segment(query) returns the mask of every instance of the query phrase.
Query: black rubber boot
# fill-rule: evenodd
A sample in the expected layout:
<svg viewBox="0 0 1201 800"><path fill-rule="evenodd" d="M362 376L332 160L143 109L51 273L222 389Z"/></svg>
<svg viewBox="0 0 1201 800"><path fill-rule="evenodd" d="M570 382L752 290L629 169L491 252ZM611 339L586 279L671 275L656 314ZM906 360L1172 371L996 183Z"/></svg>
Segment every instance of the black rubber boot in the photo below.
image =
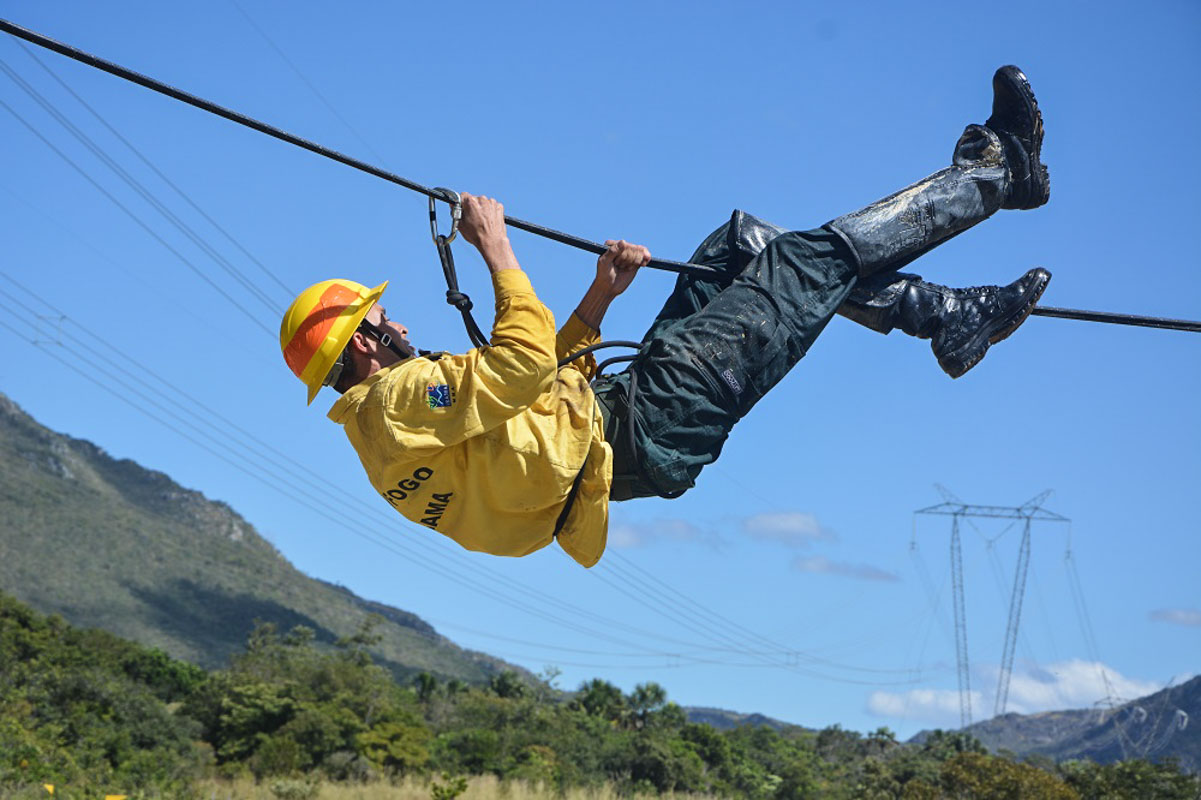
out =
<svg viewBox="0 0 1201 800"><path fill-rule="evenodd" d="M1008 337L1024 322L1049 283L1050 273L1042 268L1034 268L1006 287L988 286L957 289L924 282L919 276L899 273L882 274L859 282L848 298L839 309L839 314L881 333L897 329L916 337L931 340L931 347L941 368L954 379L963 375L982 359L991 345Z"/></svg>
<svg viewBox="0 0 1201 800"><path fill-rule="evenodd" d="M1039 159L1043 133L1041 115L1026 77L1016 67L1006 66L995 73L993 111L987 126L969 125L955 146L953 165L878 202L827 223L826 227L839 235L857 256L860 277L896 270L950 238L984 220L1001 208L1032 208L1045 203L1050 192L1047 171Z"/></svg>
<svg viewBox="0 0 1201 800"><path fill-rule="evenodd" d="M1032 209L1045 204L1049 198L1049 177L1047 169L1041 162L1041 147L1044 133L1041 113L1027 78L1017 66L1009 65L998 69L993 78L994 99L992 113L985 125L999 135L1003 144L1011 182L1010 193L1001 207L1008 209Z"/></svg>

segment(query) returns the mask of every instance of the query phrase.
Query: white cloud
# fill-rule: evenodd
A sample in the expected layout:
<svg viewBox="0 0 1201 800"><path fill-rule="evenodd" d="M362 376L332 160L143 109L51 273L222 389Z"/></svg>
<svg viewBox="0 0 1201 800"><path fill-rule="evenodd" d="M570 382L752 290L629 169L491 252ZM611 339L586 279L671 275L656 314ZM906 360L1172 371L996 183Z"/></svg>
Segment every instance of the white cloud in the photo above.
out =
<svg viewBox="0 0 1201 800"><path fill-rule="evenodd" d="M916 689L901 693L877 691L872 693L868 698L867 709L870 713L883 717L893 717L924 722L940 726L951 726L958 727L960 716L959 694L957 690L939 689ZM974 710L983 707L983 695L978 691L971 691L971 702Z"/></svg>
<svg viewBox="0 0 1201 800"><path fill-rule="evenodd" d="M822 556L813 557L797 557L792 562L792 568L805 573L818 574L823 574L862 580L893 582L901 579L895 574L867 564L856 564L832 561Z"/></svg>
<svg viewBox="0 0 1201 800"><path fill-rule="evenodd" d="M742 523L742 529L752 539L777 543L792 547L803 547L816 540L831 540L835 538L832 533L822 527L814 515L802 512L784 512L780 513L761 513L745 518Z"/></svg>
<svg viewBox="0 0 1201 800"><path fill-rule="evenodd" d="M1183 626L1196 627L1201 626L1201 611L1194 609L1181 609L1160 609L1150 612L1150 618L1154 621L1160 621Z"/></svg>
<svg viewBox="0 0 1201 800"><path fill-rule="evenodd" d="M620 548L630 548L644 546L655 541L700 542L714 544L718 541L715 534L700 528L685 520L679 519L659 519L646 522L611 524L608 534L608 546Z"/></svg>
<svg viewBox="0 0 1201 800"><path fill-rule="evenodd" d="M1107 698L1106 679L1115 697L1127 700L1147 695L1164 688L1161 683L1127 678L1111 668L1097 662L1074 659L1052 664L1040 669L1016 669L1010 679L1007 710L1022 713L1070 708L1088 707ZM993 682L999 677L999 669L992 668Z"/></svg>
<svg viewBox="0 0 1201 800"><path fill-rule="evenodd" d="M1112 693L1112 699L1126 701L1151 694L1163 688L1163 684L1126 677L1112 668L1096 662L1073 659L1040 667L1029 665L1016 667L1010 679L1006 711L1027 714L1045 711L1092 707ZM867 710L877 716L902 718L940 726L959 725L959 692L953 689L916 689L901 693L873 692L867 700ZM974 719L981 720L991 716L995 703L995 689L999 674L998 665L988 665L973 670L972 682L984 688L971 691L971 701Z"/></svg>
<svg viewBox="0 0 1201 800"><path fill-rule="evenodd" d="M607 539L610 546L620 548L631 548L645 546L657 542L698 543L720 548L726 542L718 531L740 530L750 538L796 548L803 547L814 541L833 541L836 537L829 531L822 527L814 515L800 512L757 514L745 517L725 517L719 521L709 520L712 525L701 526L682 518L662 518L644 521L612 522Z"/></svg>

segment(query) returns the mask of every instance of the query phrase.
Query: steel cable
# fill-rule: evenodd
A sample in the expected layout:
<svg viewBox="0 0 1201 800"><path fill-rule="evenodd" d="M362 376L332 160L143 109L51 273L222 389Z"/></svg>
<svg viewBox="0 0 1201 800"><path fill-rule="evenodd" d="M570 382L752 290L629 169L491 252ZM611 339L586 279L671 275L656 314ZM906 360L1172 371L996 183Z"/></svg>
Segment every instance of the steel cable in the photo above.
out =
<svg viewBox="0 0 1201 800"><path fill-rule="evenodd" d="M220 105L0 18L0 30L36 45L251 129L432 198L450 201L445 192L424 185ZM1040 316L1194 332L1201 332L1201 321L1197 321L1050 307L1036 306L1031 313ZM608 250L603 244L507 215L505 219L508 226L582 250L599 255ZM655 258L646 265L656 269L700 276L717 277L720 271L708 266Z"/></svg>
<svg viewBox="0 0 1201 800"><path fill-rule="evenodd" d="M15 24L5 19L0 19L0 30L39 46L238 124L413 191L440 200L450 200L445 193L304 138L169 85L157 80ZM603 254L608 248L599 243L506 215L505 220L509 226L595 254ZM711 276L718 276L720 271L707 266L653 258L647 266L672 272Z"/></svg>

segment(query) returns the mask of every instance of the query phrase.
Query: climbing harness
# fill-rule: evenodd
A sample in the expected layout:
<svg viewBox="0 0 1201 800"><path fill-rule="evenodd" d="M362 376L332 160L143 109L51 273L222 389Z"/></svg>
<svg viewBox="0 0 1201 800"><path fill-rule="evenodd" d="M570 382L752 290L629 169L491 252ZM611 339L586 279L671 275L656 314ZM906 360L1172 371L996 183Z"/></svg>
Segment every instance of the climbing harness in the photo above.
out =
<svg viewBox="0 0 1201 800"><path fill-rule="evenodd" d="M457 230L456 208L461 209L457 202L457 194L445 189L428 187L222 106L0 18L0 30L36 45L231 121L429 197L431 202L431 223L448 284L447 301L459 310L467 322L470 318L470 299L458 290L449 245ZM1201 321L1196 321L1050 307L1036 306L1031 315L1193 332L1201 332ZM509 226L598 255L603 254L607 248L599 243L506 215L505 222ZM647 265L651 268L692 275L718 277L719 271L710 266L653 258ZM440 241L433 205L437 199L452 204L452 226L450 234ZM472 322L467 330L474 343L477 335L471 329ZM482 332L475 326L482 340Z"/></svg>
<svg viewBox="0 0 1201 800"><path fill-rule="evenodd" d="M632 456L636 451L636 438L635 433L638 417L634 403L637 391L637 371L630 371L625 403L626 430L628 451ZM554 528L552 535L557 538L567 520L576 500L584 472L588 464L587 456L575 478ZM615 347L626 347L641 351L642 343L628 340L611 340L588 346L560 360L558 364L559 369L577 359L604 348ZM663 490L645 469L640 459L634 459L635 476L614 476L615 478L638 477L659 496L669 500L682 496L683 490L672 492ZM605 370L614 364L634 361L638 357L638 353L611 357L599 363L591 381L592 387L600 380ZM614 442L611 432L612 420L610 416L610 424L606 426L605 441Z"/></svg>

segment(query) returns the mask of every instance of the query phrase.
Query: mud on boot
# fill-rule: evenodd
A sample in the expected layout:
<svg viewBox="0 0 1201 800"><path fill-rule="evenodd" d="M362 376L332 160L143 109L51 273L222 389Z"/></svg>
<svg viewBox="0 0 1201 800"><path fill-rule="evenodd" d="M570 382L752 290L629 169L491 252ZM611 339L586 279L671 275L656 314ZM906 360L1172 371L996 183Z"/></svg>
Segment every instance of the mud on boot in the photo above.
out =
<svg viewBox="0 0 1201 800"><path fill-rule="evenodd" d="M1049 197L1049 176L1040 156L1043 137L1043 125L1040 110L1025 75L1017 67L1005 66L994 73L992 113L985 125L968 125L956 144L951 165L887 197L828 222L825 227L839 235L853 253L860 278L895 271L954 236L974 226L1001 209L1031 209L1045 204Z"/></svg>

